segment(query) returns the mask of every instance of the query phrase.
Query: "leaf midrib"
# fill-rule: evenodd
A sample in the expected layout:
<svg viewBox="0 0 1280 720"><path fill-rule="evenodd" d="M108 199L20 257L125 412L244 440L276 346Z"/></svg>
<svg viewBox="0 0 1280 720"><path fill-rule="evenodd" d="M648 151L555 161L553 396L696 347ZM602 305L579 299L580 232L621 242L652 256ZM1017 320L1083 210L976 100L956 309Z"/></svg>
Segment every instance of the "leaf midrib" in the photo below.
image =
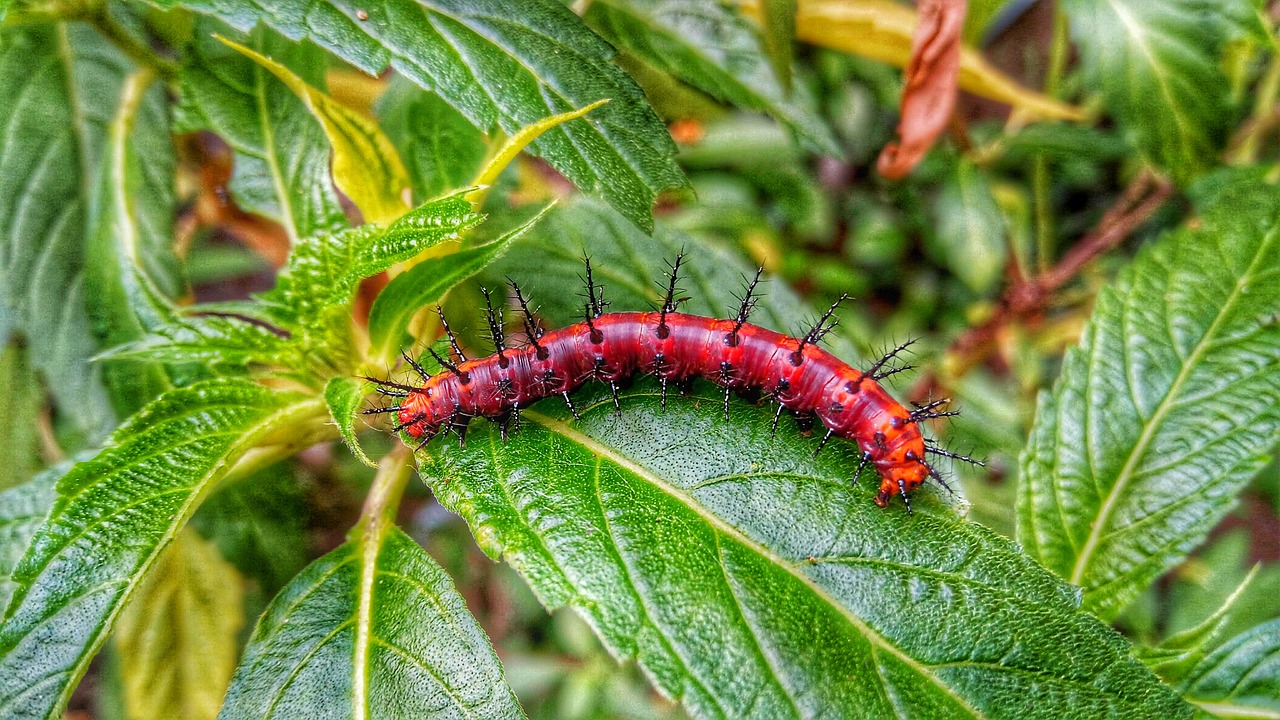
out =
<svg viewBox="0 0 1280 720"><path fill-rule="evenodd" d="M1273 720L1280 719L1280 710L1275 710L1246 706L1230 703L1197 700L1188 696L1187 701L1216 716L1271 719Z"/></svg>
<svg viewBox="0 0 1280 720"><path fill-rule="evenodd" d="M292 205L293 196L284 177L280 173L281 169L276 147L275 128L270 121L267 100L265 92L269 80L266 76L267 70L258 63L254 63L254 93L257 104L257 112L259 120L259 127L263 134L263 143L270 175L277 193L283 218L281 223L289 239L291 248L299 242L298 231Z"/></svg>
<svg viewBox="0 0 1280 720"><path fill-rule="evenodd" d="M789 562L720 517L710 512L686 493L652 473L646 468L561 421L534 411L525 411L522 416L532 420L561 436L576 443L601 458L606 458L623 469L639 477L683 504L721 534L731 537L745 547L755 552L772 564L784 570L810 590L818 599L829 606L862 634L873 646L884 650L937 687L957 704L975 718L985 720L985 716L917 660L893 645L835 599L809 575L800 571L797 565Z"/></svg>
<svg viewBox="0 0 1280 720"><path fill-rule="evenodd" d="M1181 107L1168 84L1164 63L1158 61L1157 57L1148 45L1142 26L1115 0L1106 0L1117 19L1145 58L1156 80L1160 93L1171 113L1178 128L1184 138L1194 137L1194 124L1189 127L1187 119L1181 111ZM1185 145L1180 149L1184 155L1191 155Z"/></svg>
<svg viewBox="0 0 1280 720"><path fill-rule="evenodd" d="M1135 473L1139 462L1166 416L1171 410L1181 388L1195 368L1199 366L1201 356L1208 348L1223 322L1230 314L1242 293L1242 289L1253 278L1257 265L1279 233L1280 225L1273 224L1267 235L1259 246L1246 270L1237 281L1230 295L1215 318L1184 362L1181 369L1144 428L1091 526L1090 532L1075 562L1069 581L1079 586L1102 537L1103 530L1115 509L1123 491Z"/></svg>

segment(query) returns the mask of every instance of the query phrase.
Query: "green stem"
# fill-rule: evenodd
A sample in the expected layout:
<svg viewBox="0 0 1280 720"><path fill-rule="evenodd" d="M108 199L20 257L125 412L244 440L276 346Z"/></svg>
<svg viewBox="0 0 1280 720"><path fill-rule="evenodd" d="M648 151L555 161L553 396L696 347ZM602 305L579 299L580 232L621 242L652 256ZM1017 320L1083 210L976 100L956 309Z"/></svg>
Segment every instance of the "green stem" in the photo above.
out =
<svg viewBox="0 0 1280 720"><path fill-rule="evenodd" d="M1048 269L1055 246L1054 221L1050 195L1051 181L1047 158L1039 154L1033 161L1032 176L1034 213L1036 230L1036 262L1039 273ZM1055 10L1053 35L1045 85L1045 94L1056 99L1058 94L1061 78L1066 62L1068 47L1067 17L1059 10Z"/></svg>
<svg viewBox="0 0 1280 720"><path fill-rule="evenodd" d="M411 474L411 463L412 455L408 447L400 444L380 460L378 470L367 496L362 511L360 521L352 531L352 537L359 537L366 547L379 546L382 533L394 520L407 481Z"/></svg>
<svg viewBox="0 0 1280 720"><path fill-rule="evenodd" d="M373 623L377 561L381 550L385 532L393 523L411 467L409 461L412 457L408 447L400 446L382 458L372 486L366 498L361 520L350 535L359 542L361 557L354 656L358 659L354 666L353 693L356 699L353 716L357 720L365 720L369 713L369 683L367 658L373 641L371 629Z"/></svg>

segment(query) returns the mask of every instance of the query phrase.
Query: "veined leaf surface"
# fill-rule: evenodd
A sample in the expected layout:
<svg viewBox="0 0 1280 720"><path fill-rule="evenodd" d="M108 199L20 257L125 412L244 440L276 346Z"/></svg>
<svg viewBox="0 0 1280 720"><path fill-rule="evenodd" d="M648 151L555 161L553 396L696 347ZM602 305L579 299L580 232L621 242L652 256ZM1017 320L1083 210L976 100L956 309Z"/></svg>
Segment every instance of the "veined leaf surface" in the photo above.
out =
<svg viewBox="0 0 1280 720"><path fill-rule="evenodd" d="M674 160L675 144L633 80L611 62L614 50L557 0L526 0L515 4L501 0L381 0L353 3L342 0L286 0L265 5L251 0L202 0L180 3L196 11L214 15L245 31L262 21L291 39L308 38L368 73L378 74L389 65L417 84L436 93L483 131L496 126L509 135L550 116L568 112L607 98L611 101L592 115L550 130L533 143L532 149L583 190L604 197L630 220L645 229L652 226L651 205L663 188L682 187L688 182ZM170 7L175 0L156 1Z"/></svg>
<svg viewBox="0 0 1280 720"><path fill-rule="evenodd" d="M124 602L193 511L203 492L250 447L268 442L271 431L283 429L290 438L314 439L316 433L298 432L323 416L323 403L308 396L271 391L245 380L213 380L167 392L121 426L98 456L78 464L57 483L58 500L11 576L16 587L0 628L0 716L19 718L59 717L75 685L110 630Z"/></svg>
<svg viewBox="0 0 1280 720"><path fill-rule="evenodd" d="M219 717L225 720L312 717L441 718L519 718L524 717L503 678L502 669L481 628L467 610L447 574L412 539L396 528L387 528L369 553L361 540L350 541L309 566L286 587L267 610L255 630Z"/></svg>
<svg viewBox="0 0 1280 720"><path fill-rule="evenodd" d="M917 717L922 718L1019 718L1190 717L1191 710L1134 658L1122 637L1078 608L1078 594L994 533L963 520L928 493L917 493L914 517L897 506L885 511L872 504L873 488L849 486L857 457L841 444L813 458L817 439L802 439L789 424L771 438L772 410L735 403L726 422L718 389L669 399L666 414L660 410L656 382L644 381L622 395L623 414L615 415L607 387L578 392L579 421L560 403L545 401L522 414L522 428L504 446L496 433L478 426L462 450L452 441L435 441L420 455L421 471L445 506L464 516L485 551L513 563L548 607L572 605L589 621L617 658L638 660L661 692L680 699L697 718Z"/></svg>
<svg viewBox="0 0 1280 720"><path fill-rule="evenodd" d="M1114 284L1101 293L1079 346L1069 352L1052 394L1042 394L1030 440L1022 458L1023 478L1018 501L1018 539L1046 567L1085 589L1085 607L1109 620L1157 577L1187 555L1229 510L1242 486L1262 468L1280 430L1280 325L1280 201L1274 186L1247 179L1222 189L1195 225L1180 229L1148 246Z"/></svg>

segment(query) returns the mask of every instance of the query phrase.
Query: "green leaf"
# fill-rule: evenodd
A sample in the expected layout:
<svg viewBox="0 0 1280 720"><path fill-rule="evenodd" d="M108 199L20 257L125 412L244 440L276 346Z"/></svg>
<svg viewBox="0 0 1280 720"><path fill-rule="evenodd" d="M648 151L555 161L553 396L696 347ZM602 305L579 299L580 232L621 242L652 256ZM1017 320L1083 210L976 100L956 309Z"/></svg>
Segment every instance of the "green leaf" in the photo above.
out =
<svg viewBox="0 0 1280 720"><path fill-rule="evenodd" d="M0 346L0 435L4 440L0 447L0 491L18 485L29 479L41 463L39 429L41 421L40 415L44 410L44 392L23 347L12 345L7 347Z"/></svg>
<svg viewBox="0 0 1280 720"><path fill-rule="evenodd" d="M1140 648L1140 656L1150 668L1166 681L1173 682L1184 678L1188 670L1202 661L1218 642L1232 618L1233 609L1257 574L1259 566L1255 566L1215 611L1195 626L1169 636L1154 648Z"/></svg>
<svg viewBox="0 0 1280 720"><path fill-rule="evenodd" d="M10 580L11 572L25 553L33 537L52 507L57 496L55 488L57 481L72 467L70 462L60 464L44 471L21 485L0 492L0 605L7 606L17 585Z"/></svg>
<svg viewBox="0 0 1280 720"><path fill-rule="evenodd" d="M833 448L814 458L817 438L803 439L788 422L772 435L773 410L735 401L726 422L719 389L699 384L688 398L670 398L663 413L656 382L646 379L622 394L623 414L615 415L608 387L595 383L576 397L580 422L560 402L543 402L522 413L522 428L504 446L489 428L474 427L466 445L433 442L419 457L421 471L444 506L464 516L485 552L503 557L522 573L547 607L571 605L585 617L618 660L636 660L664 694L681 700L697 718L890 717L1188 717L1191 711L1134 659L1126 641L1078 607L1078 594L989 530L962 520L932 492L917 492L914 516L873 506L874 487L851 487L857 454Z"/></svg>
<svg viewBox="0 0 1280 720"><path fill-rule="evenodd" d="M497 657L445 572L414 541L396 528L382 532L376 547L368 548L359 540L350 541L309 566L282 591L259 621L228 693L220 718L293 718L307 716L450 718L523 718L504 677Z"/></svg>
<svg viewBox="0 0 1280 720"><path fill-rule="evenodd" d="M230 30L214 20L198 20L193 38L179 76L179 98L175 128L182 132L206 130L216 133L235 151L235 162L229 188L241 208L278 221L294 241L347 225L329 174L330 150L321 125L307 112L301 100L266 69L210 36ZM310 43L292 43L263 27L258 27L243 41L245 45L280 62L312 86L323 87L325 54Z"/></svg>
<svg viewBox="0 0 1280 720"><path fill-rule="evenodd" d="M266 300L284 305L298 318L318 318L328 308L350 304L359 282L442 242L459 238L459 234L479 224L483 218L474 212L470 203L459 192L427 203L403 216L388 228L366 226L341 232L318 235L295 247L273 290L265 295Z"/></svg>
<svg viewBox="0 0 1280 720"><path fill-rule="evenodd" d="M477 187L466 195L473 204L481 206L489 189L496 182L508 165L516 159L530 144L550 130L572 120L580 118L607 103L609 99L602 99L588 105L566 112L550 116L524 127L509 137L500 145L495 145L484 165L472 184Z"/></svg>
<svg viewBox="0 0 1280 720"><path fill-rule="evenodd" d="M505 253L513 241L522 236L548 213L552 206L548 206L524 223L494 241L482 246L459 251L446 256L427 259L392 279L377 297L370 310L368 325L372 356L391 360L398 351L406 329L414 314L431 303L438 303L451 288L481 271Z"/></svg>
<svg viewBox="0 0 1280 720"><path fill-rule="evenodd" d="M0 628L0 716L58 718L79 678L109 632L124 603L155 562L160 550L178 533L209 486L223 476L243 453L255 446L275 442L294 443L314 441L324 410L317 398L275 391L242 380L224 379L205 382L167 392L121 426L97 457L80 463L58 482L58 500L11 577L18 585Z"/></svg>
<svg viewBox="0 0 1280 720"><path fill-rule="evenodd" d="M813 147L827 154L842 155L840 147L814 108L814 100L803 85L797 85L789 95L760 49L758 29L732 5L715 2L689 2L682 0L599 0L589 4L585 18L610 41L655 67L715 97L746 108L766 111L791 127Z"/></svg>
<svg viewBox="0 0 1280 720"><path fill-rule="evenodd" d="M784 90L790 92L792 87L791 78L791 65L794 52L794 42L796 31L797 0L761 0L761 11L760 15L762 43L775 75L779 80Z"/></svg>
<svg viewBox="0 0 1280 720"><path fill-rule="evenodd" d="M195 363L243 367L250 364L263 364L297 370L302 364L301 356L290 340L261 325L232 316L212 315L194 315L176 318L173 322L154 328L152 333L134 342L117 347L100 356L111 358L122 357L146 359L157 362L172 363ZM199 311L202 306L196 306L191 310Z"/></svg>
<svg viewBox="0 0 1280 720"><path fill-rule="evenodd" d="M498 241L476 248L460 251L443 257L427 259L394 278L379 294L372 305L369 316L369 331L372 356L391 360L401 348L409 323L415 314L431 303L438 303L452 287L482 270L505 252L509 245L508 241Z"/></svg>
<svg viewBox="0 0 1280 720"><path fill-rule="evenodd" d="M1262 466L1280 428L1280 373L1276 373L1280 326L1275 320L1280 301L1280 200L1273 186L1246 181L1222 192L1197 222L1147 246L1115 284L1102 292L1078 348L1069 352L1052 395L1041 395L1034 428L1022 459L1024 481L1019 489L1018 538L1031 554L1061 576L1085 589L1085 607L1107 620L1202 541L1233 504L1238 491Z"/></svg>
<svg viewBox="0 0 1280 720"><path fill-rule="evenodd" d="M372 385L368 382L346 377L332 377L326 385L324 395L331 417L337 426L344 442L356 458L365 465L376 468L377 464L369 458L359 443L354 426L357 411Z"/></svg>
<svg viewBox="0 0 1280 720"><path fill-rule="evenodd" d="M321 124L333 150L332 174L334 182L360 210L366 221L381 224L390 223L409 210L407 191L410 183L403 165L394 147L374 121L358 112L343 105L308 83L284 65L250 48L225 38L218 39L268 70L304 102L305 106Z"/></svg>
<svg viewBox="0 0 1280 720"><path fill-rule="evenodd" d="M108 139L95 202L90 205L90 232L85 269L89 313L101 346L109 348L141 338L146 332L167 322L172 314L171 301L185 291L173 247L174 186L175 161L169 129L164 86L154 83L151 70L139 70L126 77L109 129ZM170 384L168 374L160 365L128 359L111 359L104 364L104 375L118 414L128 416L164 391Z"/></svg>
<svg viewBox="0 0 1280 720"><path fill-rule="evenodd" d="M4 136L0 149L0 258L0 272L6 280L0 284L0 337L6 344L15 331L25 339L29 357L68 420L91 440L104 437L116 420L98 369L87 361L97 350L87 311L83 273L86 215L106 142L106 121L113 115L128 62L93 31L78 25L30 25L0 30L0 96L13 99L0 104L0 125Z"/></svg>
<svg viewBox="0 0 1280 720"><path fill-rule="evenodd" d="M237 637L244 620L241 608L243 600L242 578L232 565L220 556L217 548L193 530L185 529L174 538L121 612L113 638L119 653L127 716L135 720L158 718L187 718L193 720L215 719L236 664L239 645Z"/></svg>
<svg viewBox="0 0 1280 720"><path fill-rule="evenodd" d="M981 293L991 290L1002 278L1007 258L1004 220L983 171L970 161L961 160L956 163L954 173L946 178L936 205L937 238L946 265L974 292Z"/></svg>
<svg viewBox="0 0 1280 720"><path fill-rule="evenodd" d="M1107 108L1137 147L1148 157L1182 183L1212 166L1231 126L1233 115L1229 96L1231 85L1221 62L1227 42L1238 33L1237 18L1249 15L1249 10L1224 11L1224 5L1242 7L1250 0L1179 0L1154 4L1143 0L1065 0L1061 8L1070 20L1071 36L1079 50L1086 86L1101 91Z"/></svg>
<svg viewBox="0 0 1280 720"><path fill-rule="evenodd" d="M219 17L244 31L261 21L293 39L306 37L368 73L376 75L389 65L418 85L437 94L484 131L496 125L509 135L550 115L567 112L608 97L611 102L589 117L549 131L533 144L533 150L583 190L601 195L639 226L651 227L651 207L657 192L665 188L685 186L686 180L674 161L675 145L633 81L610 61L614 51L558 0L530 0L513 5L503 0L378 0L355 7L340 5L332 0L287 0L266 5L248 0L198 0L181 5ZM177 0L156 0L163 6L174 6Z"/></svg>
<svg viewBox="0 0 1280 720"><path fill-rule="evenodd" d="M418 198L432 198L468 185L483 163L486 152L486 139L470 122L436 94L428 92L397 76L390 83L375 105L382 127L402 156Z"/></svg>
<svg viewBox="0 0 1280 720"><path fill-rule="evenodd" d="M1225 643L1196 667L1185 682L1179 687L1185 698L1220 718L1280 718L1280 619L1275 619L1246 631Z"/></svg>

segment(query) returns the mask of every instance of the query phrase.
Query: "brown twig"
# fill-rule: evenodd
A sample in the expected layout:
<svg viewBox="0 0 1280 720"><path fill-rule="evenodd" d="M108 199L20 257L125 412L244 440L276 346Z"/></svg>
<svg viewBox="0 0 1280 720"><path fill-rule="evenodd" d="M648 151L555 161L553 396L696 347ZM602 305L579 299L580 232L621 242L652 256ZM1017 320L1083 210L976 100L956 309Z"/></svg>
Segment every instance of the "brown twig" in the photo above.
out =
<svg viewBox="0 0 1280 720"><path fill-rule="evenodd" d="M1005 294L992 316L982 323L969 329L953 342L948 352L955 368L961 372L988 358L993 348L993 341L1005 326L1042 310L1048 305L1056 291L1068 283L1092 260L1115 247L1147 221L1173 192L1173 186L1166 180L1144 170L1124 191L1095 227L1067 252L1057 264L1035 277L1015 283Z"/></svg>

